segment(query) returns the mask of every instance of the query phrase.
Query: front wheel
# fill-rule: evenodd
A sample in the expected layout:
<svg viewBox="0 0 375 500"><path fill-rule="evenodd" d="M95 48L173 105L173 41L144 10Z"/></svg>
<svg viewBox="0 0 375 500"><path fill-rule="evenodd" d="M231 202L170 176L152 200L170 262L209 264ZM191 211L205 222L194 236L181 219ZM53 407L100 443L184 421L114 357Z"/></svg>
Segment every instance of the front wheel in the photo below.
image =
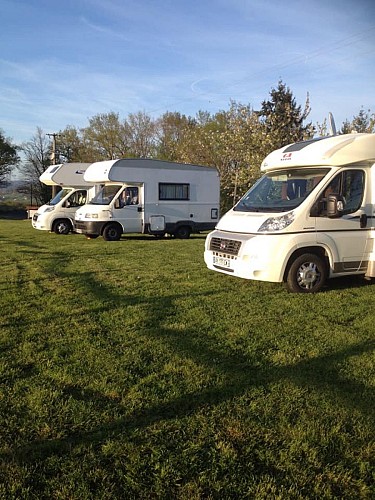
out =
<svg viewBox="0 0 375 500"><path fill-rule="evenodd" d="M122 230L118 224L109 224L104 228L103 233L103 238L107 241L116 241L120 240L122 234Z"/></svg>
<svg viewBox="0 0 375 500"><path fill-rule="evenodd" d="M314 254L303 254L297 258L291 265L287 275L287 287L290 292L297 293L314 293L319 291L324 285L327 278L327 267L325 261L320 257Z"/></svg>
<svg viewBox="0 0 375 500"><path fill-rule="evenodd" d="M59 219L54 223L53 227L53 231L57 234L63 234L65 235L72 231L72 225L69 219Z"/></svg>

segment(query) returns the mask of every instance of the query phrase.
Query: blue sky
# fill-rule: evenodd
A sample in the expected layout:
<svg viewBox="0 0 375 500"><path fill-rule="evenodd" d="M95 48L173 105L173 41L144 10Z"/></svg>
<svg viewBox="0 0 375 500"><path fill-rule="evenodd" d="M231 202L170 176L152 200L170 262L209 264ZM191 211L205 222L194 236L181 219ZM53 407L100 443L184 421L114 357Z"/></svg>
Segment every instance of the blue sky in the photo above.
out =
<svg viewBox="0 0 375 500"><path fill-rule="evenodd" d="M0 0L3 21L0 36L0 128L16 143L30 140L39 126L47 133L57 132L69 125L87 127L89 118L99 113L116 112L124 119L130 113L144 111L155 118L170 110L194 116L199 110L214 112L228 108L231 99L258 108L281 79L291 89L298 103L303 106L308 92L312 109L310 120L321 123L332 111L338 128L347 117L350 121L363 107L375 113L375 2L371 0L184 0L65 0L59 3L48 0Z"/></svg>

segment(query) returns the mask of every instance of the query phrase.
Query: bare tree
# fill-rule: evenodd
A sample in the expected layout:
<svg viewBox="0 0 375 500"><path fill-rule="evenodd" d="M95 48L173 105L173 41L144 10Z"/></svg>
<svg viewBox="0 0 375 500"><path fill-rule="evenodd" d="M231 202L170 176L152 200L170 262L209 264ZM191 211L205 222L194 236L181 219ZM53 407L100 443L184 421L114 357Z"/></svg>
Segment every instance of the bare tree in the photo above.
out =
<svg viewBox="0 0 375 500"><path fill-rule="evenodd" d="M20 167L20 171L23 173L25 184L30 193L31 204L34 200L38 204L45 203L50 199L51 193L51 188L45 185L39 181L39 177L47 168L50 164L51 145L50 141L40 127L38 127L35 134L30 141L22 144L21 149L23 151L25 158L24 164Z"/></svg>

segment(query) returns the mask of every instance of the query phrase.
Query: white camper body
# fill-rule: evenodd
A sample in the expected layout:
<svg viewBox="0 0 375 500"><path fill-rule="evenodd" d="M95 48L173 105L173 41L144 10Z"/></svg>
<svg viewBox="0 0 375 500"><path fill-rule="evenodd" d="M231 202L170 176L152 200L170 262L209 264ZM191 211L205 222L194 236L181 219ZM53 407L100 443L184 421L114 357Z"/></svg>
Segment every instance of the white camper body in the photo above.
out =
<svg viewBox="0 0 375 500"><path fill-rule="evenodd" d="M92 183L88 182L84 180L84 173L90 163L66 163L64 164L52 165L40 176L39 180L47 185L58 186L62 188L48 203L38 208L32 219L32 225L35 229L52 231L58 234L66 234L73 230L74 216L76 210L96 194L96 186Z"/></svg>
<svg viewBox="0 0 375 500"><path fill-rule="evenodd" d="M159 236L170 234L180 238L188 238L191 233L213 229L219 219L219 175L216 168L148 159L122 159L93 163L87 170L84 177L88 182L104 184L101 191L86 205L78 210L75 215L75 231L92 238L102 235L105 240L118 240L124 233L144 233Z"/></svg>
<svg viewBox="0 0 375 500"><path fill-rule="evenodd" d="M289 290L293 292L314 292L320 290L326 279L353 274L364 274L369 277L375 277L375 254L374 249L375 227L375 134L347 134L317 139L289 145L273 152L265 158L260 168L264 174L230 211L223 216L214 230L206 238L204 258L208 268L229 275L248 279L275 282L286 282Z"/></svg>

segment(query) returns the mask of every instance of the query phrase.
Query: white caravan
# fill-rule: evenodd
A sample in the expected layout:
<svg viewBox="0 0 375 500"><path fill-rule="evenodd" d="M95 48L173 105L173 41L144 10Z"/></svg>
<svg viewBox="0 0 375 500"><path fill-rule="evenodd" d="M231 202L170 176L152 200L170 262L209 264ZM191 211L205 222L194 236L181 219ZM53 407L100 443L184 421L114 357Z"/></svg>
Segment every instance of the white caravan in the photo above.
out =
<svg viewBox="0 0 375 500"><path fill-rule="evenodd" d="M364 274L368 277L375 277L375 256L374 249L375 227L375 134L346 134L317 139L289 145L273 152L264 159L260 170L265 173L230 211L223 216L214 230L206 238L204 258L208 268L229 275L248 279L275 282L286 282L289 290L293 292L315 292L321 289L326 279L353 274Z"/></svg>
<svg viewBox="0 0 375 500"><path fill-rule="evenodd" d="M84 234L89 238L95 238L102 234L104 239L110 241L119 240L123 233L144 233L159 236L170 234L180 238L188 238L191 233L214 229L219 217L219 176L217 168L148 159L122 159L94 163L86 170L84 178L88 182L105 184L104 186L88 204L78 210L75 215L75 231Z"/></svg>
<svg viewBox="0 0 375 500"><path fill-rule="evenodd" d="M58 186L62 188L48 203L38 208L32 219L32 225L35 229L52 231L58 234L67 234L73 230L74 216L76 210L96 194L96 186L84 180L84 172L91 163L66 163L64 164L52 165L40 176L39 180L47 185Z"/></svg>

